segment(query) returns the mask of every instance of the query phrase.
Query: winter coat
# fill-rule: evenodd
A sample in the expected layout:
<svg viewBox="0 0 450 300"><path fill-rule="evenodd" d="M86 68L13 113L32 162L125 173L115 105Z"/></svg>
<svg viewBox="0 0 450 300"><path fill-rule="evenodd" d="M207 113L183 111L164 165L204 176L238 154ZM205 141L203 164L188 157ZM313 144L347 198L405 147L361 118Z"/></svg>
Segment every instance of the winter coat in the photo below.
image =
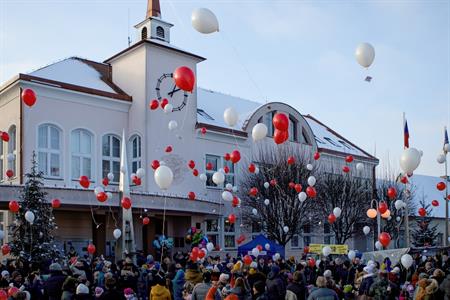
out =
<svg viewBox="0 0 450 300"><path fill-rule="evenodd" d="M289 290L286 291L285 300L298 300L297 295L293 292Z"/></svg>
<svg viewBox="0 0 450 300"><path fill-rule="evenodd" d="M44 282L43 286L45 297L44 298L51 300L60 300L62 295L62 286L67 276L63 275L62 271L52 271L50 277Z"/></svg>
<svg viewBox="0 0 450 300"><path fill-rule="evenodd" d="M292 296L290 295L291 299L290 297L289 299L300 300L305 300L307 295L307 291L304 282L292 282L288 284L286 294L286 299L288 299L288 296L287 298L288 291L296 296L296 298L292 298Z"/></svg>
<svg viewBox="0 0 450 300"><path fill-rule="evenodd" d="M231 290L231 294L237 296L239 300L250 300L252 299L251 294L250 292L246 290L241 288L242 287L235 287Z"/></svg>
<svg viewBox="0 0 450 300"><path fill-rule="evenodd" d="M111 289L109 290L105 290L104 293L100 296L99 300L123 300L125 299L124 295L117 290L115 289Z"/></svg>
<svg viewBox="0 0 450 300"><path fill-rule="evenodd" d="M211 287L211 283L198 283L194 288L193 290L191 299L194 300L201 300L205 299L208 292Z"/></svg>
<svg viewBox="0 0 450 300"><path fill-rule="evenodd" d="M266 293L261 293L263 294L255 294L254 297L255 300L269 300L269 299Z"/></svg>
<svg viewBox="0 0 450 300"><path fill-rule="evenodd" d="M316 288L312 290L307 300L339 300L338 296L337 296L336 292L328 288Z"/></svg>
<svg viewBox="0 0 450 300"><path fill-rule="evenodd" d="M152 300L171 300L171 298L170 291L164 286L162 286L158 284L157 284L151 288L150 296L149 299Z"/></svg>
<svg viewBox="0 0 450 300"><path fill-rule="evenodd" d="M361 283L359 289L359 295L368 295L371 286L374 282L374 274L366 274L368 275L364 275Z"/></svg>
<svg viewBox="0 0 450 300"><path fill-rule="evenodd" d="M74 299L77 300L92 300L92 296L89 294L77 294Z"/></svg>
<svg viewBox="0 0 450 300"><path fill-rule="evenodd" d="M273 274L275 273L270 272L268 276L268 278L266 282L266 290L269 300L275 300L284 299L285 297L286 291L286 287L284 282L278 274Z"/></svg>
<svg viewBox="0 0 450 300"><path fill-rule="evenodd" d="M183 288L185 281L185 274L183 270L178 270L176 274L174 279L172 281L173 296L174 300L183 300L182 291L183 293Z"/></svg>
<svg viewBox="0 0 450 300"><path fill-rule="evenodd" d="M389 300L387 299L395 300L397 295L396 294L396 289L395 285L391 284L385 277L374 282L371 286L369 290L369 296L373 297L374 300Z"/></svg>
<svg viewBox="0 0 450 300"><path fill-rule="evenodd" d="M61 300L74 300L75 298L74 299L75 294L73 292L69 291L63 291L61 298Z"/></svg>
<svg viewBox="0 0 450 300"><path fill-rule="evenodd" d="M443 281L440 285L440 289L444 294L444 300L450 300L450 273Z"/></svg>
<svg viewBox="0 0 450 300"><path fill-rule="evenodd" d="M190 282L195 285L195 284L200 283L203 281L202 273L200 271L191 269L187 269L185 273L185 280L186 282Z"/></svg>

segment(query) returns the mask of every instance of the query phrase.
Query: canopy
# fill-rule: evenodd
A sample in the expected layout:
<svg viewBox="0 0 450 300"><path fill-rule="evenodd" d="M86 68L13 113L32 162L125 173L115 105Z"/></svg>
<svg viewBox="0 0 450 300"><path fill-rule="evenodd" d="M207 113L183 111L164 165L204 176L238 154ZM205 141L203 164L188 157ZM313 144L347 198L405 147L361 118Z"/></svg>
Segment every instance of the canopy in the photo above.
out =
<svg viewBox="0 0 450 300"><path fill-rule="evenodd" d="M285 253L285 251L284 247L280 245L275 242L268 239L263 235L262 234L257 236L256 236L253 240L245 244L238 247L238 255L244 256L248 254L252 255L251 254L252 249L260 245L263 247L263 250L260 252L262 256L267 256L272 257L274 254L279 253L281 257L284 257ZM266 251L265 247L266 243L270 245L270 249Z"/></svg>

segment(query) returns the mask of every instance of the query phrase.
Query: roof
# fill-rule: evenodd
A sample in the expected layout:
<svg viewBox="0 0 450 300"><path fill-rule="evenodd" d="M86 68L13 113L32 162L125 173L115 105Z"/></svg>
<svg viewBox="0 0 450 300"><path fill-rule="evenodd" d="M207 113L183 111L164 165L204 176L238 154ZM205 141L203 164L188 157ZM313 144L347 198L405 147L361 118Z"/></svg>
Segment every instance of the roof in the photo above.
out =
<svg viewBox="0 0 450 300"><path fill-rule="evenodd" d="M445 191L439 191L436 187L438 182L445 181L443 178L431 176L414 174L410 179L410 183L414 186L414 192L412 200L415 204L416 208L420 206L419 201L423 198L425 199L425 203L430 204L434 200L439 201L439 207L429 206L433 208L432 216L438 218L445 218ZM418 210L409 213L411 215L418 216Z"/></svg>
<svg viewBox="0 0 450 300"><path fill-rule="evenodd" d="M243 130L244 125L257 109L265 104L257 102L201 88L197 88L197 117L198 123L207 124L216 127L224 128L229 130L233 129L224 122L223 113L226 108L232 107L238 111L239 116L239 120L234 130ZM344 153L353 155L362 158L374 160L379 160L363 150L315 118L309 115L303 115L309 125L316 139L319 150L324 152L340 154Z"/></svg>

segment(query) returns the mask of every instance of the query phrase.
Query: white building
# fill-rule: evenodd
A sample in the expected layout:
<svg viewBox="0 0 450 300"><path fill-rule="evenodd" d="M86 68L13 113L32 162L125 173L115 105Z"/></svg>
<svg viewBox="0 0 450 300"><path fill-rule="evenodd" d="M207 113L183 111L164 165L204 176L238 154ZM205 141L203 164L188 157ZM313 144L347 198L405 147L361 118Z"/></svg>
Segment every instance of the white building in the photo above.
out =
<svg viewBox="0 0 450 300"><path fill-rule="evenodd" d="M59 227L55 235L64 247L69 241L78 248L83 247L93 240L99 253L110 254L113 248L113 229L120 224L117 215L120 200L117 191L118 182L112 182L107 188L115 196L104 203L97 202L92 189L100 184L107 173L112 172L119 179L120 143L127 142L130 168L134 171L141 166L148 170L141 186L132 187L133 215L137 249L151 251L151 242L156 234L162 234L162 215L165 196L167 201L166 235L174 238L176 247L184 247L184 237L188 228L194 226L201 228L226 251L236 250L236 239L241 233L238 219L235 226L228 226L224 218L231 210L231 206L220 201L221 187L209 186L193 175L186 162L193 159L200 173L209 173L205 168L206 162L212 162L217 170L227 163L222 156L238 147L244 156L249 156L252 150L251 129L258 122L266 122L271 132L271 115L280 110L290 116L290 143L301 151L312 154L317 151L321 152L323 161L335 164L340 168L344 157L351 153L357 162L364 162L365 170L363 176L373 178L378 160L311 116L302 114L286 103L274 102L263 104L195 87L183 107L184 96L182 91L174 90L172 78L162 79L165 74L171 74L178 66L189 66L196 74L196 66L207 59L171 45L170 37L171 24L161 19L158 0L148 1L147 18L136 26L137 41L129 47L102 62L96 62L75 57L65 59L29 73L19 74L0 86L0 130L9 132L11 141L0 144L0 203L3 209L4 227L13 219L6 210L8 201L17 198L24 175L30 168L31 152L36 151L40 168L45 174L45 187L50 199L59 198L63 205L54 212ZM162 160L174 170L175 177L173 185L164 195L154 182L150 165L153 160ZM159 93L180 109L166 115L161 109L149 110L149 103L157 97L157 83L160 78ZM231 106L240 112L240 123L232 130L223 121L223 111ZM32 88L38 96L37 104L31 108L24 106L20 98L21 89ZM92 182L90 190L81 189L78 180L81 174L89 176ZM226 180L238 185L240 173L230 166L231 171ZM151 218L150 226L142 226L139 216L147 213ZM166 126L171 119L177 121L179 127L171 133ZM302 238L293 240L292 249L303 247ZM196 192L197 201L187 201L188 191ZM307 237L305 242L323 242L323 237ZM16 176L8 180L4 174L10 168ZM121 133L124 128L128 139L121 141ZM205 136L198 132L201 127L208 128ZM174 147L171 153L164 152L167 145ZM271 138L264 142L273 144Z"/></svg>

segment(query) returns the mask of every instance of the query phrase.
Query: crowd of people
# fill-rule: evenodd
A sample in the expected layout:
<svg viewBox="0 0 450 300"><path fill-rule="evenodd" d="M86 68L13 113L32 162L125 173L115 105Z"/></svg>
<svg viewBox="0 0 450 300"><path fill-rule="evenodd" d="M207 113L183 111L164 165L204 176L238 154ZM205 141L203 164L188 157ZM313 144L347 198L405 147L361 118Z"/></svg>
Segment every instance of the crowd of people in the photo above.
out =
<svg viewBox="0 0 450 300"><path fill-rule="evenodd" d="M141 253L115 263L100 256L95 258L91 256L79 257L75 251L71 251L66 259L53 262L47 266L34 271L17 260L10 260L0 265L0 299L19 300L26 299L47 300L70 300L75 299L90 300L99 299L114 300L118 299L141 300L224 300L321 300L354 299L365 300L398 299L427 300L450 299L450 261L446 253L427 257L416 254L413 266L407 269L403 268L400 263L393 265L387 256L382 262L370 261L364 262L356 256L351 262L346 256L322 258L317 262L306 253L302 257L274 260L270 258L259 257L247 266L239 257L206 256L201 262L190 261L187 253L178 252L171 257L167 256L160 260L155 260L152 255L145 256Z"/></svg>

